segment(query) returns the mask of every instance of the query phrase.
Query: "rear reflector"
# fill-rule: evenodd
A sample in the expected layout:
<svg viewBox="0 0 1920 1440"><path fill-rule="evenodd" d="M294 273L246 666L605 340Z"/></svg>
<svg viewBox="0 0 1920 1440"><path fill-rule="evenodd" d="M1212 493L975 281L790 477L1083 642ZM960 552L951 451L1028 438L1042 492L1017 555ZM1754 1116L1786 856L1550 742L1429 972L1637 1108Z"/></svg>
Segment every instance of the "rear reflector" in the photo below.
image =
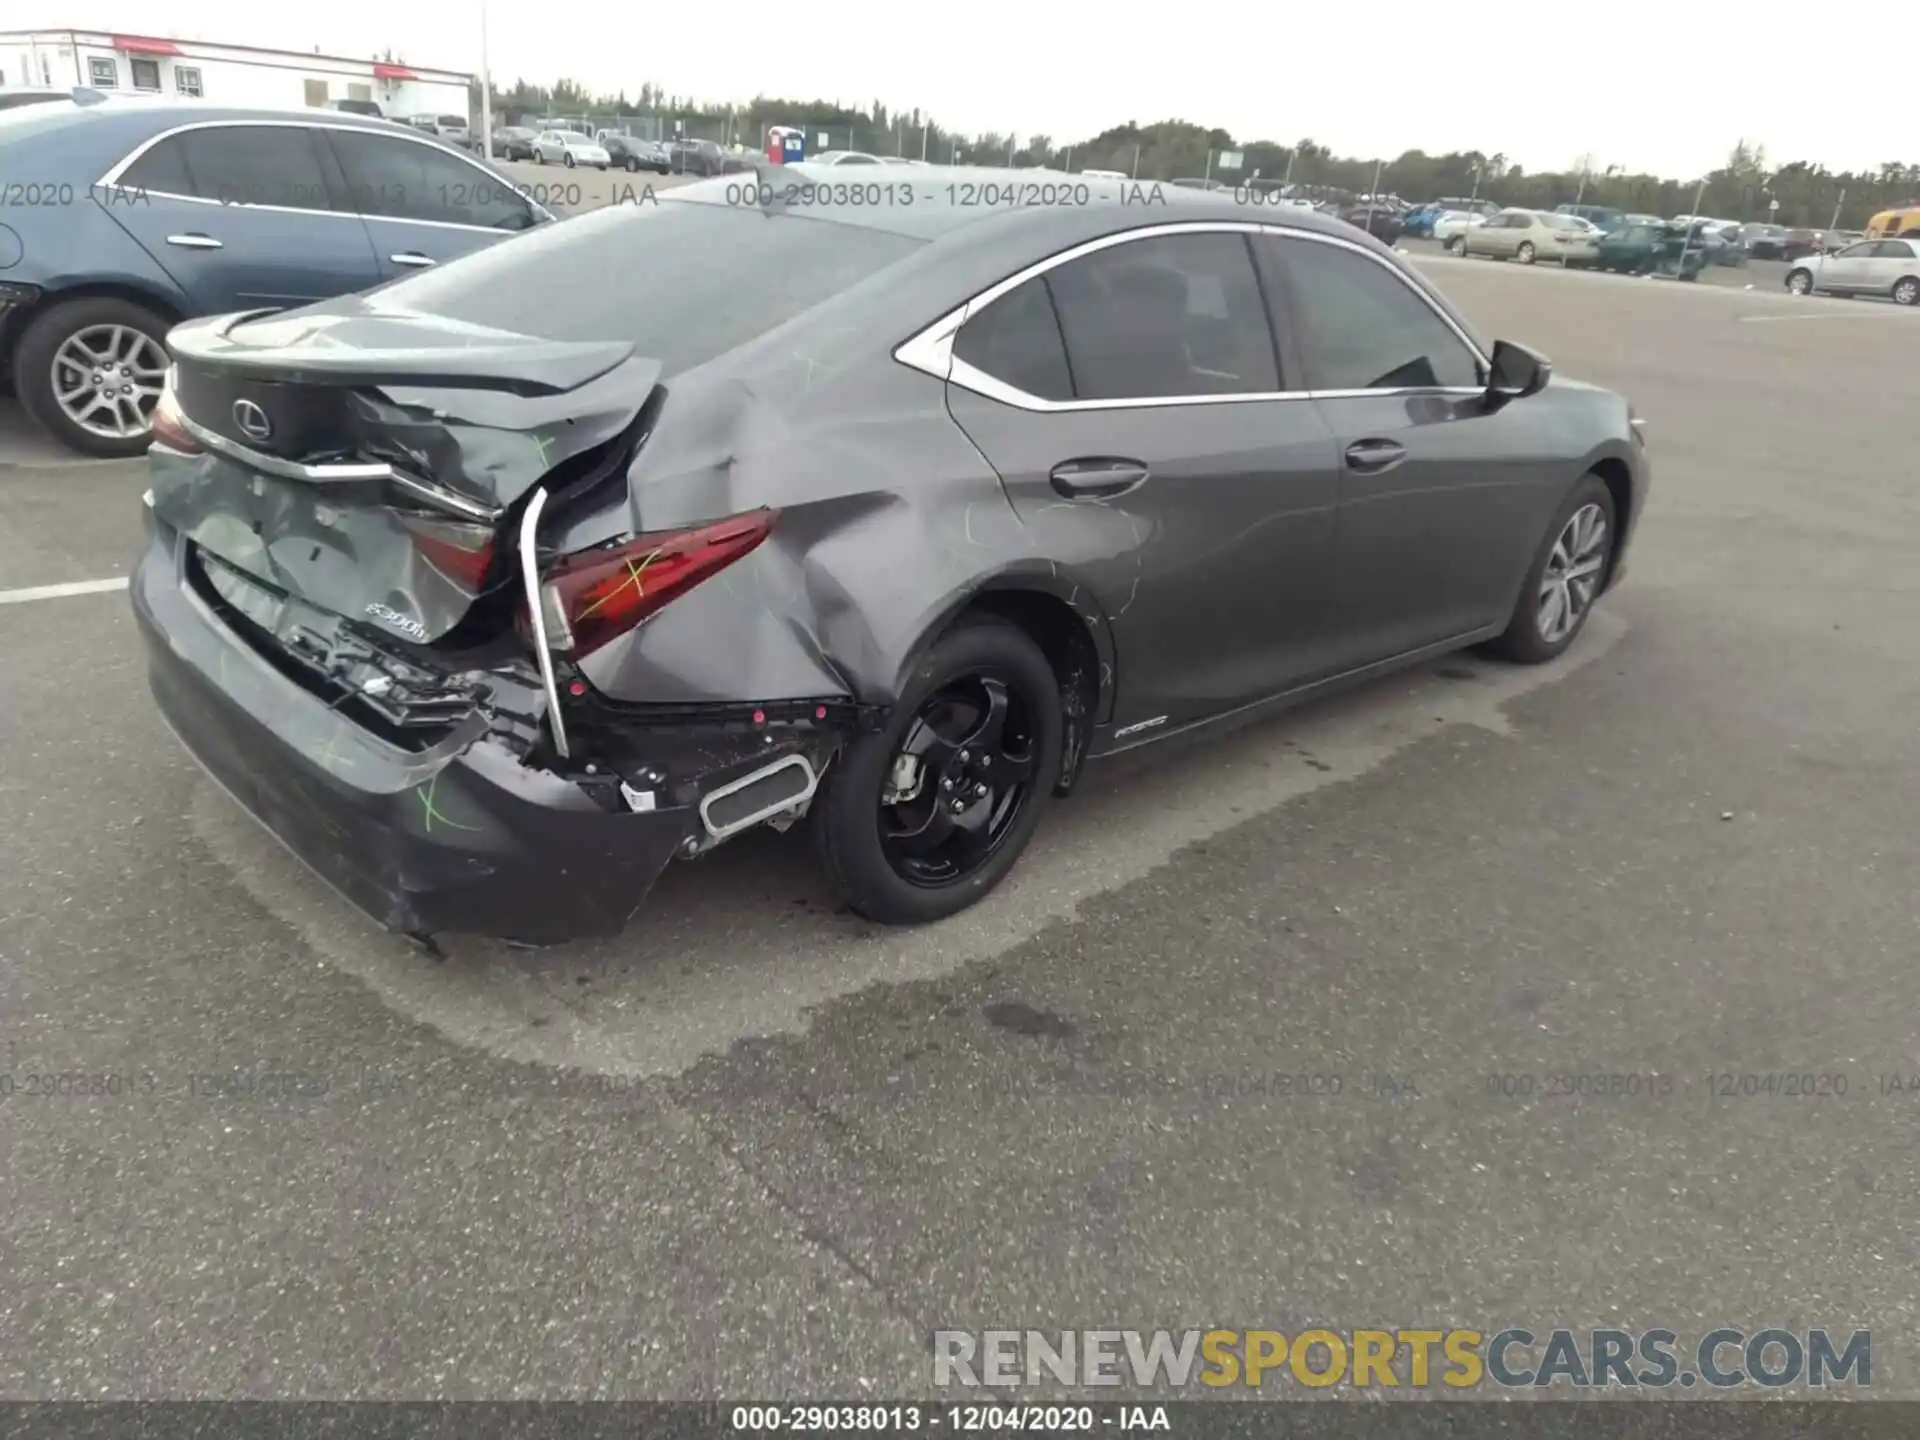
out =
<svg viewBox="0 0 1920 1440"><path fill-rule="evenodd" d="M684 593L755 549L770 534L777 511L762 509L687 530L644 534L618 546L585 552L564 558L547 573L542 591L548 642L555 651L577 660L632 629Z"/></svg>

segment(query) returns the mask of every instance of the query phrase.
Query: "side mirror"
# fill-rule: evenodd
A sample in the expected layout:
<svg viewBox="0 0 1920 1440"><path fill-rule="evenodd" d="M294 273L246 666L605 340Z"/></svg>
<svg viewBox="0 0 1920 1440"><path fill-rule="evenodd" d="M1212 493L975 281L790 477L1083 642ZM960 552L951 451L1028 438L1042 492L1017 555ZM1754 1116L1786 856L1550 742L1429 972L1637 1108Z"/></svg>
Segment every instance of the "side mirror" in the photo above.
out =
<svg viewBox="0 0 1920 1440"><path fill-rule="evenodd" d="M1523 346L1510 341L1496 341L1491 358L1488 397L1490 402L1500 403L1529 397L1540 392L1549 382L1552 372L1551 364L1546 358Z"/></svg>

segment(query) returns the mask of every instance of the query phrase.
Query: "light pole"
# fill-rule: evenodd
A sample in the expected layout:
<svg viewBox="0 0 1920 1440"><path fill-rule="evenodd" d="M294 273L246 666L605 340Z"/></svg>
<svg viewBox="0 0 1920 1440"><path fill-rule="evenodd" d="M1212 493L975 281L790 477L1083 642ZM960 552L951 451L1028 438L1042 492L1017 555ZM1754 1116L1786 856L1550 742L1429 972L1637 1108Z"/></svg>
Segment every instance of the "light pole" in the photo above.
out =
<svg viewBox="0 0 1920 1440"><path fill-rule="evenodd" d="M483 154L490 162L493 158L491 137L490 70L488 54L487 17L487 0L479 0L482 92L481 101L481 123Z"/></svg>

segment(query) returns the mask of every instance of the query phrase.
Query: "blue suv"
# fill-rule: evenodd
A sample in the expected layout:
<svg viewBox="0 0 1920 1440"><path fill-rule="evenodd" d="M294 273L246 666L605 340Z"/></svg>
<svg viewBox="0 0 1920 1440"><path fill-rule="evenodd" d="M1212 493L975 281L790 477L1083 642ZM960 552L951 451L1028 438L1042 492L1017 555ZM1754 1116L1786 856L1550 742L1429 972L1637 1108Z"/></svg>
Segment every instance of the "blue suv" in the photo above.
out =
<svg viewBox="0 0 1920 1440"><path fill-rule="evenodd" d="M81 453L112 457L143 453L168 364L164 337L177 322L215 313L290 309L383 283L553 220L500 172L431 136L386 121L337 112L240 109L158 100L89 100L81 98L0 112L0 360L24 409L42 428Z"/></svg>

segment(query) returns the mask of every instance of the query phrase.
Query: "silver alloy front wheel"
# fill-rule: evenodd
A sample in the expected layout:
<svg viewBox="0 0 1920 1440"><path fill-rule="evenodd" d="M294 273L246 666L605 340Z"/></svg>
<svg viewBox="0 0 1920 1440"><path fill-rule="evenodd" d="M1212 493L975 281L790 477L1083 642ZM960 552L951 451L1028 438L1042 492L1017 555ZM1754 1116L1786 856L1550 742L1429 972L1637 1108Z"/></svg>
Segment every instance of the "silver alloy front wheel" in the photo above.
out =
<svg viewBox="0 0 1920 1440"><path fill-rule="evenodd" d="M52 359L51 377L53 397L68 419L81 430L106 440L132 440L149 433L151 413L161 393L169 360L157 340L130 325L95 324L73 333L59 346Z"/></svg>
<svg viewBox="0 0 1920 1440"><path fill-rule="evenodd" d="M1790 293L1802 296L1809 294L1812 288L1812 276L1807 270L1795 270L1788 275L1787 282L1787 287Z"/></svg>
<svg viewBox="0 0 1920 1440"><path fill-rule="evenodd" d="M1600 505L1591 503L1581 506L1567 521L1554 545L1544 571L1538 596L1538 631L1541 639L1551 645L1560 643L1581 623L1597 592L1607 555L1608 523Z"/></svg>

